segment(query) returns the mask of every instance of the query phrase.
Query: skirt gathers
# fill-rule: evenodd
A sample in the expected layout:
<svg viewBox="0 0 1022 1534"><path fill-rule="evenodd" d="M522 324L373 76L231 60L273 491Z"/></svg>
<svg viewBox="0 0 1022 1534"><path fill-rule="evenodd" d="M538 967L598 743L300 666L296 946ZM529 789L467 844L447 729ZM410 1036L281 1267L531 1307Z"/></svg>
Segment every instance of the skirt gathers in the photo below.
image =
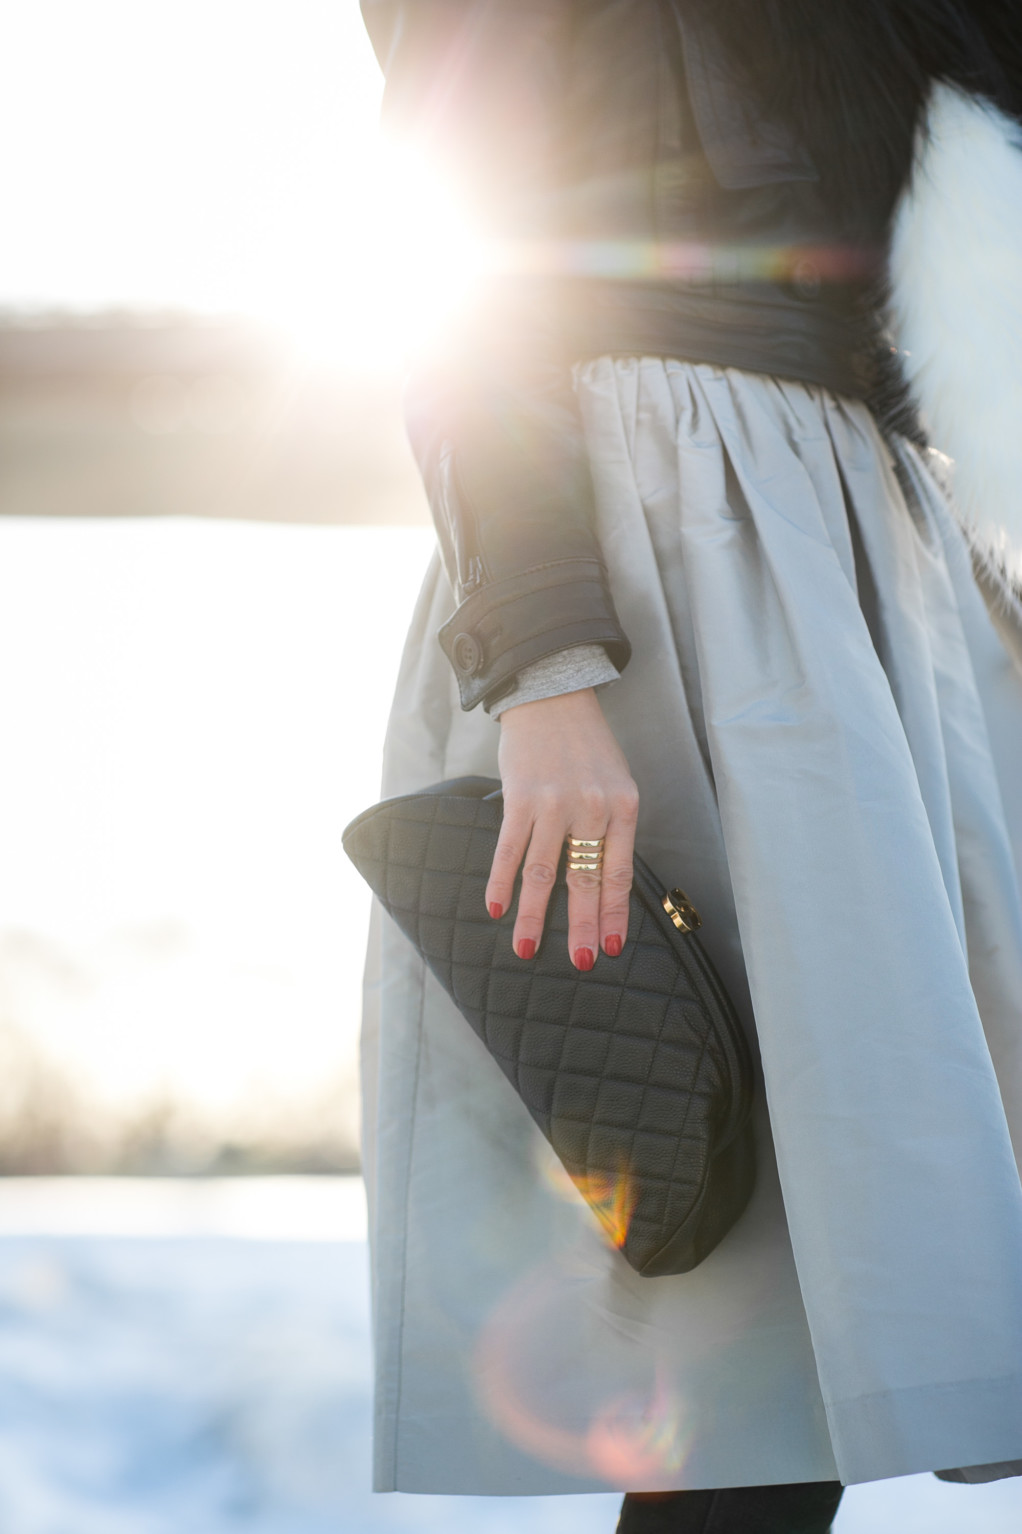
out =
<svg viewBox="0 0 1022 1534"><path fill-rule="evenodd" d="M508 1494L864 1480L1022 1458L1022 1194L1011 1136L1022 1149L1022 684L974 586L968 552L943 494L913 446L885 444L865 407L818 388L699 363L600 358L575 370L598 498L599 534L634 660L602 698L642 796L638 850L669 886L682 885L703 912L705 940L742 1012L760 1059L758 1187L750 1209L714 1254L690 1275L642 1280L607 1245L499 1070L398 933L380 918L372 940L364 1042L365 1162L371 1210L377 1384L376 1488ZM497 725L481 711L463 715L435 632L453 608L447 581L434 561L412 623L388 736L384 791L391 795L464 773L496 774Z"/></svg>

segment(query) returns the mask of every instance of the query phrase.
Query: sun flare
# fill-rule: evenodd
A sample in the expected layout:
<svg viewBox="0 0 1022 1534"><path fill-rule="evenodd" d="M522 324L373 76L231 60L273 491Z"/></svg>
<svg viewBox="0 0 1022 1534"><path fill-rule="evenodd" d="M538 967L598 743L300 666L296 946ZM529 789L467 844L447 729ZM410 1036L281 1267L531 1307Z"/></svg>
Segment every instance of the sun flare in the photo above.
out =
<svg viewBox="0 0 1022 1534"><path fill-rule="evenodd" d="M285 332L308 359L352 370L392 367L445 319L471 286L479 248L439 174L415 154L387 146L379 129L382 82L357 6L194 0L98 0L78 8L61 0L11 9L5 35L6 87L0 98L0 131L21 150L0 162L0 194L6 213L0 301L16 309L173 309L253 318Z"/></svg>
<svg viewBox="0 0 1022 1534"><path fill-rule="evenodd" d="M288 332L304 354L322 362L393 362L437 336L469 299L485 268L484 245L435 167L412 150L380 145L373 154L372 188L337 260L319 260L310 264L296 281L285 280L275 292L269 283L262 302L263 313Z"/></svg>

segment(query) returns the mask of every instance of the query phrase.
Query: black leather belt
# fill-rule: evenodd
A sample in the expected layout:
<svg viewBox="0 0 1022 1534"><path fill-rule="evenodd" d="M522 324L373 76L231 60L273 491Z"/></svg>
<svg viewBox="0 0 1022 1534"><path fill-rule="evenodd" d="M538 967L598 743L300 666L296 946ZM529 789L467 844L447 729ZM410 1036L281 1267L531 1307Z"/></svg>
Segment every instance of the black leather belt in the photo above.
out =
<svg viewBox="0 0 1022 1534"><path fill-rule="evenodd" d="M648 355L704 362L804 381L856 398L866 398L873 389L875 356L870 351L869 336L846 285L834 294L821 282L810 293L808 279L802 278L806 291L800 294L793 283L762 282L727 288L677 284L585 280L572 296L571 351L576 360L601 355Z"/></svg>

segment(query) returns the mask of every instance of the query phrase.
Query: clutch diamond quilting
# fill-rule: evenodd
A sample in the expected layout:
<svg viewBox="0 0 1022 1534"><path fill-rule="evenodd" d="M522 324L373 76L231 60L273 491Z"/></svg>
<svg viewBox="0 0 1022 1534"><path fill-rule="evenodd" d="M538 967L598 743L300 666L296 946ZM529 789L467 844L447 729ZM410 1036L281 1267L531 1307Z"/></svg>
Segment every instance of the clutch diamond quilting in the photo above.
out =
<svg viewBox="0 0 1022 1534"><path fill-rule="evenodd" d="M542 941L534 959L522 962L511 948L518 889L511 910L496 922L488 916L483 898L503 813L499 782L478 778L458 780L376 805L355 819L343 834L346 852L492 1054L607 1233L633 1268L645 1277L689 1272L719 1243L746 1206L755 1180L751 1130L752 1066L746 1038L729 997L695 932L679 932L664 907L662 890L646 864L636 857L627 942L618 959L599 954L591 972L575 970L567 953L567 887L560 876L552 893Z"/></svg>

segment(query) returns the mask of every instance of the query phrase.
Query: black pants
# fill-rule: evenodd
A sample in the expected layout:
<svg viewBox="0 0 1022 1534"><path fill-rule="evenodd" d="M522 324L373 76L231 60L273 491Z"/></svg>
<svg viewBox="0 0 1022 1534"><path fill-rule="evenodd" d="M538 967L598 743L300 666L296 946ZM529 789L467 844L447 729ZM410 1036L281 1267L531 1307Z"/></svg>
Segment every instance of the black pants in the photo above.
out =
<svg viewBox="0 0 1022 1534"><path fill-rule="evenodd" d="M825 1534L830 1529L844 1489L837 1481L679 1492L649 1496L625 1495L616 1534Z"/></svg>

